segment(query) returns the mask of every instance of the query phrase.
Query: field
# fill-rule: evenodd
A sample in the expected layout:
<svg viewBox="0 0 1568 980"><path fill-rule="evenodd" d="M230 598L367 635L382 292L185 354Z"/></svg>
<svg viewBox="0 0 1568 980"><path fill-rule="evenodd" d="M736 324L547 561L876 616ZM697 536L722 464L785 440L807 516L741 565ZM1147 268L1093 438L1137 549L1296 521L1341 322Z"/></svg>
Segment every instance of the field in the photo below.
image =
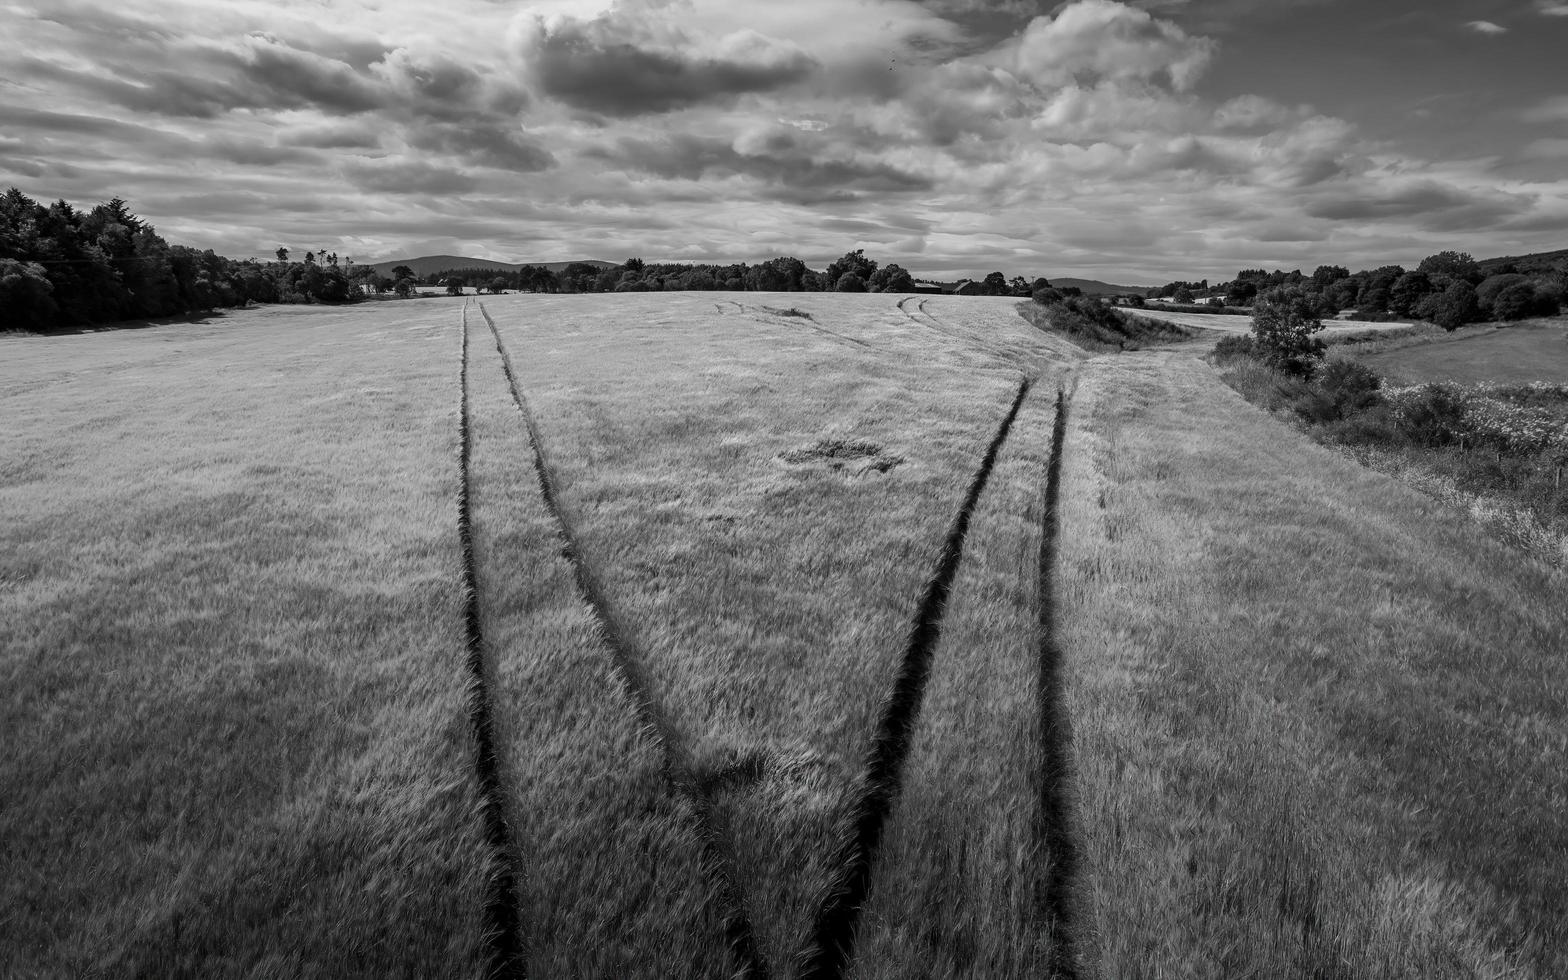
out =
<svg viewBox="0 0 1568 980"><path fill-rule="evenodd" d="M1206 342L1094 356L1023 321L1012 299L828 294L685 293L439 298L350 309L272 308L189 324L63 337L3 337L0 568L0 673L5 693L0 830L6 865L0 975L676 977L1552 977L1568 971L1568 865L1564 579L1402 487L1314 445L1231 394L1202 360Z"/></svg>
<svg viewBox="0 0 1568 980"><path fill-rule="evenodd" d="M1251 317L1233 315L1192 313L1162 310L1156 308L1130 309L1122 310L1130 315L1154 319L1189 327L1215 331L1225 334L1248 334L1251 330ZM1412 324L1401 322L1382 322L1347 320L1325 320L1323 334L1329 336L1369 331L1389 331L1407 328Z"/></svg>
<svg viewBox="0 0 1568 980"><path fill-rule="evenodd" d="M1468 330L1460 335L1364 355L1359 359L1380 374L1408 383L1449 381L1464 384L1492 382L1504 384L1523 384L1537 381L1559 383L1568 378L1568 327L1562 319L1554 319L1472 332Z"/></svg>

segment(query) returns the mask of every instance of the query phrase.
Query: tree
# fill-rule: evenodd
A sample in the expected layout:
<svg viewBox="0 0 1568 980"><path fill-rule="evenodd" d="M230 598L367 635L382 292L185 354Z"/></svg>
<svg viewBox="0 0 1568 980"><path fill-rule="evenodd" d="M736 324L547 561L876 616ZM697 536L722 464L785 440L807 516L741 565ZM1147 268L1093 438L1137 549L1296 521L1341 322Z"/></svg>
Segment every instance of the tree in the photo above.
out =
<svg viewBox="0 0 1568 980"><path fill-rule="evenodd" d="M1431 310L1428 318L1446 330L1451 332L1465 323L1475 320L1480 313L1475 288L1465 279L1456 279L1440 294L1432 294L1436 299L1435 309Z"/></svg>
<svg viewBox="0 0 1568 980"><path fill-rule="evenodd" d="M983 289L986 295L997 296L1006 294L1007 288L1007 280L1004 274L998 270L987 275L982 282Z"/></svg>
<svg viewBox="0 0 1568 980"><path fill-rule="evenodd" d="M391 270L391 275L394 280L400 280L407 279L417 281L417 277L411 267L404 265L398 265Z"/></svg>
<svg viewBox="0 0 1568 980"><path fill-rule="evenodd" d="M848 292L863 293L868 291L865 279L852 272L846 272L836 281L835 292Z"/></svg>
<svg viewBox="0 0 1568 980"><path fill-rule="evenodd" d="M31 262L25 263L6 258L0 258L0 321L22 329L50 327L54 322L58 309L52 297L53 287L42 266Z"/></svg>
<svg viewBox="0 0 1568 980"><path fill-rule="evenodd" d="M1255 348L1267 364L1284 372L1310 378L1327 348L1316 334L1322 330L1318 300L1299 286L1282 286L1270 289L1258 295L1254 305L1252 332Z"/></svg>
<svg viewBox="0 0 1568 980"><path fill-rule="evenodd" d="M1538 303L1535 287L1528 280L1508 285L1496 294L1491 305L1493 320L1515 321L1535 314Z"/></svg>
<svg viewBox="0 0 1568 980"><path fill-rule="evenodd" d="M862 249L847 253L827 268L827 281L837 284L845 274L853 274L862 280L862 284L876 272L879 264L865 257Z"/></svg>
<svg viewBox="0 0 1568 980"><path fill-rule="evenodd" d="M281 246L276 251L276 255L279 262L287 262L289 253L289 249Z"/></svg>
<svg viewBox="0 0 1568 980"><path fill-rule="evenodd" d="M508 285L507 279L503 276L497 276L489 281L489 289L492 294L502 294Z"/></svg>
<svg viewBox="0 0 1568 980"><path fill-rule="evenodd" d="M1349 269L1339 266L1321 265L1314 270L1311 278L1313 283L1321 290L1350 277Z"/></svg>
<svg viewBox="0 0 1568 980"><path fill-rule="evenodd" d="M1428 275L1418 270L1406 273L1398 278L1389 289L1389 309L1398 316L1410 316L1424 297L1434 289Z"/></svg>
<svg viewBox="0 0 1568 980"><path fill-rule="evenodd" d="M1479 264L1467 253L1452 251L1443 251L1427 257L1419 263L1417 271L1430 277L1445 276L1452 279L1465 280L1473 285L1481 281L1482 273Z"/></svg>
<svg viewBox="0 0 1568 980"><path fill-rule="evenodd" d="M463 278L455 276L446 279L444 284L446 294L454 296L463 294L463 289L466 284Z"/></svg>
<svg viewBox="0 0 1568 980"><path fill-rule="evenodd" d="M868 281L868 285L873 291L882 292L910 292L916 289L911 274L897 263L890 263L872 274Z"/></svg>
<svg viewBox="0 0 1568 980"><path fill-rule="evenodd" d="M1174 292L1171 297L1174 303L1179 304L1192 304L1194 301L1194 294L1184 285L1177 288Z"/></svg>
<svg viewBox="0 0 1568 980"><path fill-rule="evenodd" d="M410 277L401 277L396 280L394 287L394 294L401 298L407 298L416 294L416 282Z"/></svg>

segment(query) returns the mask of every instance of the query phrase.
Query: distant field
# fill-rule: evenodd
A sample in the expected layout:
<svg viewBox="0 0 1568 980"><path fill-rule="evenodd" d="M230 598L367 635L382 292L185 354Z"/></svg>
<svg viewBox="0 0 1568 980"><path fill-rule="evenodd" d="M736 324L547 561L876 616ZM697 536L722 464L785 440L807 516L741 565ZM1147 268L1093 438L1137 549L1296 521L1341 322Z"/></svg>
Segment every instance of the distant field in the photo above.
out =
<svg viewBox="0 0 1568 980"><path fill-rule="evenodd" d="M1161 310L1155 308L1133 309L1129 308L1122 311L1131 315L1147 317L1186 326L1206 329L1227 333L1251 333L1251 317L1220 314L1199 314ZM1398 322L1383 323L1368 321L1344 320L1324 320L1324 333L1331 334L1365 331L1379 331L1394 330L1409 327L1410 323Z"/></svg>
<svg viewBox="0 0 1568 980"><path fill-rule="evenodd" d="M1240 403L1187 346L1097 357L1023 321L1010 298L825 294L663 293L443 298L333 310L283 306L182 325L64 337L0 337L0 680L4 685L0 975L901 978L1563 975L1564 831L1564 581Z"/></svg>
<svg viewBox="0 0 1568 980"><path fill-rule="evenodd" d="M1568 378L1568 322L1558 319L1504 327L1481 334L1442 339L1363 356L1358 359L1382 375L1408 382L1449 381L1467 384L1486 382L1525 383L1536 381L1561 383Z"/></svg>

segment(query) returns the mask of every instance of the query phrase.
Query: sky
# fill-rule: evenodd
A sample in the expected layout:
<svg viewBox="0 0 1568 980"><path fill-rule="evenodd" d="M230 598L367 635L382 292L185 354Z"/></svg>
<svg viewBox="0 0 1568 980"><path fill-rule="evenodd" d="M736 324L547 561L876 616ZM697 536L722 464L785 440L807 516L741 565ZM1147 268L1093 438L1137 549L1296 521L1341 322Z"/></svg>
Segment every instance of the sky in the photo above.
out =
<svg viewBox="0 0 1568 980"><path fill-rule="evenodd" d="M119 196L170 240L241 258L322 249L362 262L447 253L522 263L571 260L754 261L791 254L818 268L855 247L924 276L1079 276L1137 285L1233 276L1241 268L1377 267L1453 248L1483 257L1568 248L1568 0L754 0L44 0L0 4L0 186L87 206Z"/></svg>

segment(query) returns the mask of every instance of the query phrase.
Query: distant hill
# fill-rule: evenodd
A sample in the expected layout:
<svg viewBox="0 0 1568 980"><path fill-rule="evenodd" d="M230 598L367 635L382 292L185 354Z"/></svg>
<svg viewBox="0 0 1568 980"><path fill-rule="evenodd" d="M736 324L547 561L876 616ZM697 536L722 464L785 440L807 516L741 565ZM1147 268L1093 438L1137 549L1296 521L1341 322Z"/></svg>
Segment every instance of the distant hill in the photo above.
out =
<svg viewBox="0 0 1568 980"><path fill-rule="evenodd" d="M1482 270L1489 273L1494 269L1510 264L1516 266L1520 271L1525 273L1554 270L1558 265L1568 259L1568 249L1517 256L1509 256L1479 260L1479 264Z"/></svg>
<svg viewBox="0 0 1568 980"><path fill-rule="evenodd" d="M1112 284L1097 280L1066 277L1047 277L1053 286L1059 289L1066 287L1076 287L1087 295L1096 295L1143 294L1153 287L1145 286L1132 286Z"/></svg>
<svg viewBox="0 0 1568 980"><path fill-rule="evenodd" d="M574 262L530 263L508 263L476 258L447 255L439 255L405 259L396 259L370 264L380 275L390 275L392 269L398 266L405 265L412 269L416 277L423 279L433 274L452 269L481 269L500 272L514 272L528 265L536 267L542 266L553 272L559 272ZM594 260L580 260L585 263L602 269L615 267L616 263Z"/></svg>

